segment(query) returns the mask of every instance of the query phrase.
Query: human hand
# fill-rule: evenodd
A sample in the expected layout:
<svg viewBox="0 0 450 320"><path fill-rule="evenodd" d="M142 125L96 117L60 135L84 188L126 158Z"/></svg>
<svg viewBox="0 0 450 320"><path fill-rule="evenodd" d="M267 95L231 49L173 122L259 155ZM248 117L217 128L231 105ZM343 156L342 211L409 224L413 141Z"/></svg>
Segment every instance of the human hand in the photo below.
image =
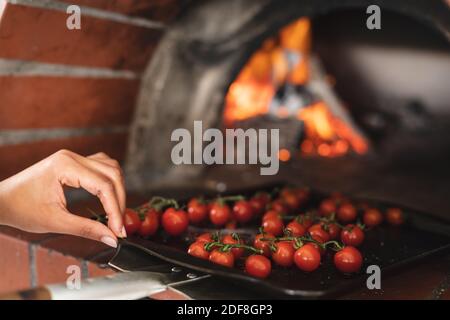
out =
<svg viewBox="0 0 450 320"><path fill-rule="evenodd" d="M122 221L122 217L126 204L126 197L122 172L117 161L102 153L97 153L87 158L67 150L61 150L17 174L5 180L0 183L0 224L12 226L29 232L42 233L50 232L75 235L99 241L113 247L117 247L117 237L127 237ZM63 186L82 188L99 198L108 217L108 227L99 222L72 214L67 210Z"/></svg>

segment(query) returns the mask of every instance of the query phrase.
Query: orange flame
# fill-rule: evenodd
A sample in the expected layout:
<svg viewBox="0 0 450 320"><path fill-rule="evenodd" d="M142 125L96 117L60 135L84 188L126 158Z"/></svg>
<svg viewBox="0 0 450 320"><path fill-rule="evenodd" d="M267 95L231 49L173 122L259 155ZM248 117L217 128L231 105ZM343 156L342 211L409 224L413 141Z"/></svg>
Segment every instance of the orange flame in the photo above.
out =
<svg viewBox="0 0 450 320"><path fill-rule="evenodd" d="M229 126L238 121L243 120L268 113L270 104L276 92L277 88L287 83L298 85L305 85L309 79L309 66L308 62L311 45L311 25L309 19L301 18L282 29L277 37L273 37L265 40L260 49L253 54L236 79L231 85L225 99L224 120L225 125ZM304 155L317 155L325 157L334 157L344 155L351 151L361 154L367 152L368 146L365 140L341 119L333 115L325 102L320 101L307 107L301 108L296 115L297 119L304 123L304 137L300 147L300 153ZM288 161L291 157L291 152L286 149L280 149L279 156L280 161ZM290 113L284 106L280 106L275 114L280 118L290 117ZM294 65L287 57L286 52L295 53L299 61ZM333 85L335 80L331 75L327 75L326 81Z"/></svg>

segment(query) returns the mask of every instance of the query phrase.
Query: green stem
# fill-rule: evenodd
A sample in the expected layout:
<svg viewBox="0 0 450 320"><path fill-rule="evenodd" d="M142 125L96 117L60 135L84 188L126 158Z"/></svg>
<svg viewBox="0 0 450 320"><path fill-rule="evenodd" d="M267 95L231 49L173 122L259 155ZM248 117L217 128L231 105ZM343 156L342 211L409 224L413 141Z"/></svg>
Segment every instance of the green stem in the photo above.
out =
<svg viewBox="0 0 450 320"><path fill-rule="evenodd" d="M254 247L242 244L225 244L221 242L210 242L205 244L205 250L210 251L215 248L221 248L219 249L225 252L229 251L234 248L240 248L244 249L253 253L262 254L263 254L263 250L254 248Z"/></svg>

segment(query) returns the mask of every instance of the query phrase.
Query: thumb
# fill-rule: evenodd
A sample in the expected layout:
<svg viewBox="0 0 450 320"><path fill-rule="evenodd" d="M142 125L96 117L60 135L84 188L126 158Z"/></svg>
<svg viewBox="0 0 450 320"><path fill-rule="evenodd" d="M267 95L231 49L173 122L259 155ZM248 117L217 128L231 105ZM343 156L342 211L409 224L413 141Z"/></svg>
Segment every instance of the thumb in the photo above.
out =
<svg viewBox="0 0 450 320"><path fill-rule="evenodd" d="M63 212L61 216L60 215L58 219L54 219L58 222L52 227L52 232L73 235L98 241L100 241L109 246L116 248L117 246L117 239L113 232L107 227L103 224L97 221L92 220L88 218L81 217L64 210L62 210Z"/></svg>

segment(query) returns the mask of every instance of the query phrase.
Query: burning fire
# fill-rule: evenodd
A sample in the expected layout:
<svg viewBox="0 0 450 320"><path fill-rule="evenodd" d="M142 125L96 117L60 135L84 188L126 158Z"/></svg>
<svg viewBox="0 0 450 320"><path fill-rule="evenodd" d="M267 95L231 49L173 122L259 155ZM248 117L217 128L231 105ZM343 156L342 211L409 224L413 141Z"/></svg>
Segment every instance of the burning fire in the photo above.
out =
<svg viewBox="0 0 450 320"><path fill-rule="evenodd" d="M309 65L311 41L311 25L309 19L301 18L281 30L278 36L265 40L261 48L253 54L236 79L231 85L225 99L224 122L228 127L239 121L267 114L272 114L279 118L294 117L304 124L303 137L299 147L301 155L317 155L325 157L336 157L344 155L351 151L361 155L369 149L367 143L363 137L341 119L333 114L326 102L320 99L303 106L301 105L295 106L296 110L292 112L292 106L283 105L282 103L274 110L271 105L276 97L277 91L284 86L298 87L307 86L311 78ZM290 150L282 149L279 156L281 161L288 161L291 157ZM333 78L328 76L326 82Z"/></svg>

